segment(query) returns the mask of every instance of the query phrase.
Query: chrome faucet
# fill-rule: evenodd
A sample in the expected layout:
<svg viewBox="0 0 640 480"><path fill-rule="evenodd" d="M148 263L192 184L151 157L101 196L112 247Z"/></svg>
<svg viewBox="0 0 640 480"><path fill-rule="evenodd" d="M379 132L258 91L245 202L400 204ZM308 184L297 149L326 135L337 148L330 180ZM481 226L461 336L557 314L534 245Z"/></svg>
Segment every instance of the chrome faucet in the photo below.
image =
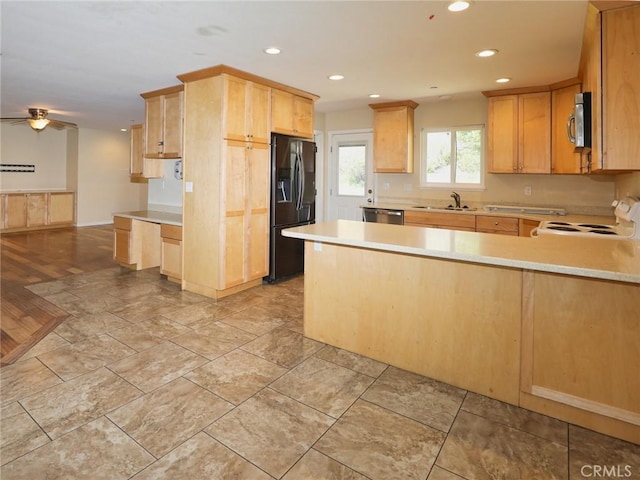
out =
<svg viewBox="0 0 640 480"><path fill-rule="evenodd" d="M456 209L460 209L461 207L461 198L459 194L454 191L453 193L449 196L455 200L455 207Z"/></svg>

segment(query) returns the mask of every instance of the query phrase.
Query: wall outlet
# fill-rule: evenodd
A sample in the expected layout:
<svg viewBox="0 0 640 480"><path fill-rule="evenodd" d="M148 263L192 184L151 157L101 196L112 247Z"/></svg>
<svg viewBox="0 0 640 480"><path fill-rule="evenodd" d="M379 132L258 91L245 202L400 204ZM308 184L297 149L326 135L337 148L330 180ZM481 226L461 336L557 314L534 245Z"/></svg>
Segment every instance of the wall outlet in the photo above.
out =
<svg viewBox="0 0 640 480"><path fill-rule="evenodd" d="M387 182L384 182L383 185L383 189L385 190L389 190L390 186L391 185Z"/></svg>
<svg viewBox="0 0 640 480"><path fill-rule="evenodd" d="M524 189L524 195L529 196L533 195L532 194L532 187L530 186L525 186Z"/></svg>
<svg viewBox="0 0 640 480"><path fill-rule="evenodd" d="M405 192L406 191L412 191L412 184L408 183L409 184L404 184L403 188Z"/></svg>

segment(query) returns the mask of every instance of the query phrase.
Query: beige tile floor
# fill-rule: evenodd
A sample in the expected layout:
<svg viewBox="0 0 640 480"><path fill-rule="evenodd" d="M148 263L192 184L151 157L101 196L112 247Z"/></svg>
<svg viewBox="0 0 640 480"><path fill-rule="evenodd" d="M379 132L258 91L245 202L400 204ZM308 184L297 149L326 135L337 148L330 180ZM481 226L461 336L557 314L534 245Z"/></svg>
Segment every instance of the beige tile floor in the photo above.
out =
<svg viewBox="0 0 640 480"><path fill-rule="evenodd" d="M114 268L28 287L72 315L18 362L1 370L0 476L3 480L146 479L404 479L439 480L628 478L640 480L640 447L511 406L305 338L302 334L302 277L278 284L261 286L217 302L185 291L160 278L158 271L127 272ZM608 476L596 476L594 466L608 467Z"/></svg>

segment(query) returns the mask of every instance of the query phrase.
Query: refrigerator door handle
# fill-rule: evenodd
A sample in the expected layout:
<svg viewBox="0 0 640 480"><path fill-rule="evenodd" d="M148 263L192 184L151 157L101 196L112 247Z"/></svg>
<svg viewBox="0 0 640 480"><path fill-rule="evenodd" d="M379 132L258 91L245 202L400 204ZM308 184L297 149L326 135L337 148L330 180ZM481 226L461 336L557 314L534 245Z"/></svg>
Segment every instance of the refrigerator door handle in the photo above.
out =
<svg viewBox="0 0 640 480"><path fill-rule="evenodd" d="M302 160L298 152L296 155L296 179L298 191L298 196L296 204L296 210L302 210L302 205L304 186L304 168L302 164Z"/></svg>

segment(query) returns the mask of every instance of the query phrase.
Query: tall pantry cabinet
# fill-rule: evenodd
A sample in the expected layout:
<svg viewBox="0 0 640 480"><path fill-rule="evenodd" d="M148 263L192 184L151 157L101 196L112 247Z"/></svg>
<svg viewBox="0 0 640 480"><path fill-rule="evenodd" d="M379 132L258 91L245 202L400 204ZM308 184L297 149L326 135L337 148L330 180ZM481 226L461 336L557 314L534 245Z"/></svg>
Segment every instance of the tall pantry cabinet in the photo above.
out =
<svg viewBox="0 0 640 480"><path fill-rule="evenodd" d="M269 261L270 164L271 107L272 89L285 86L224 66L217 66L177 76L184 84L184 132L183 165L184 196L183 201L183 288L213 298L219 298L259 284L268 273Z"/></svg>

